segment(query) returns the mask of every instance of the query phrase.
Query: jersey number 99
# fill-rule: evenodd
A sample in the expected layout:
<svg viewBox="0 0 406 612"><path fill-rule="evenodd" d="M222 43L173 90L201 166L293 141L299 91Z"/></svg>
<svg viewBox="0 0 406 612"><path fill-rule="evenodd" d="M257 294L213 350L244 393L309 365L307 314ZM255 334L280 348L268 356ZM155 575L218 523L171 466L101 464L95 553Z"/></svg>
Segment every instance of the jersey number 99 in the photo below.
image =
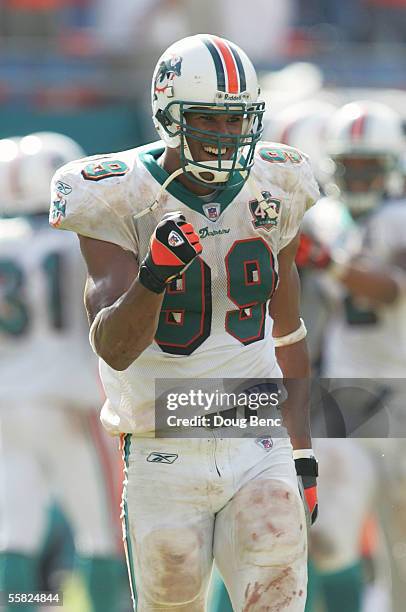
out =
<svg viewBox="0 0 406 612"><path fill-rule="evenodd" d="M275 290L277 279L273 254L262 237L235 241L226 255L225 264L227 279L227 295L236 307L226 313L224 324L225 330L245 346L263 339L266 319L266 304ZM163 351L172 354L189 355L209 337L211 331L212 315L212 296L211 273L209 266L199 256L180 278L176 279L169 285L164 298L155 340Z"/></svg>

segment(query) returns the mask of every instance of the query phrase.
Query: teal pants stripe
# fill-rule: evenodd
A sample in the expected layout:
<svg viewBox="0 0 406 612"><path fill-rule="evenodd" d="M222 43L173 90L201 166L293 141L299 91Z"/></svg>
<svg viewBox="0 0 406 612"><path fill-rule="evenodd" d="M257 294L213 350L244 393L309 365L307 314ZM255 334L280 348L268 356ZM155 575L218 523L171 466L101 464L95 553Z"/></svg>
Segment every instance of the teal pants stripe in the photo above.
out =
<svg viewBox="0 0 406 612"><path fill-rule="evenodd" d="M233 612L233 610L227 590L220 574L218 570L214 564L208 596L207 605L207 612Z"/></svg>
<svg viewBox="0 0 406 612"><path fill-rule="evenodd" d="M123 455L124 463L125 483L123 489L123 500L122 498L124 517L124 522L125 544L128 568L131 592L134 610L136 611L138 602L135 579L134 572L134 566L133 557L130 534L128 509L127 498L128 467L128 462L131 445L131 433L124 436L124 444Z"/></svg>

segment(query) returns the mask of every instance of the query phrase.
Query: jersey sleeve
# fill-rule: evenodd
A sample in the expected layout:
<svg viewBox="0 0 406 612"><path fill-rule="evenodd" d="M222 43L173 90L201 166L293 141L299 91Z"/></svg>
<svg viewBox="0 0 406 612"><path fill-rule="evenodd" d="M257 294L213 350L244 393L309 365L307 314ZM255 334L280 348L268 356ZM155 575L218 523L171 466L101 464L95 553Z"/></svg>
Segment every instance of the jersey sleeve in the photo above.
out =
<svg viewBox="0 0 406 612"><path fill-rule="evenodd" d="M91 164L84 159L68 164L57 171L52 180L51 187L51 198L49 222L52 227L64 230L69 230L81 235L117 244L124 249L137 253L137 239L131 216L126 208L126 194L120 182L120 176L114 176L105 181L86 180L83 173Z"/></svg>
<svg viewBox="0 0 406 612"><path fill-rule="evenodd" d="M297 233L301 224L304 215L307 210L316 203L320 196L319 188L314 176L307 156L303 154L301 163L296 166L297 172L297 178L296 183L292 190L292 194L290 198L282 208L281 213L279 250L281 250L290 243Z"/></svg>

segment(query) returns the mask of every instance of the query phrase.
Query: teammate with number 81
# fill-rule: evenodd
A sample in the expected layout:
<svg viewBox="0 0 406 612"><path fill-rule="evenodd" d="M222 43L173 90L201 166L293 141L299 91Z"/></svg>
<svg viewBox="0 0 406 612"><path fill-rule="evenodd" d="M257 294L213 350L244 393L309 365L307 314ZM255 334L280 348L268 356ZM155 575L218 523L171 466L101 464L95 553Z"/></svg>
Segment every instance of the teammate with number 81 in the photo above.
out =
<svg viewBox="0 0 406 612"><path fill-rule="evenodd" d="M202 612L214 558L220 570L235 610L280 609L302 611L306 601L306 523L315 519L318 505L314 487L318 468L311 449L306 397L289 397L281 408L289 437L248 439L223 438L216 430L204 429L200 437L154 438L154 383L156 379L188 379L195 388L199 378L306 378L309 372L304 325L299 316L299 285L294 261L301 218L318 197L318 189L305 155L290 147L261 141L264 104L260 99L256 73L246 54L233 43L212 35L196 35L175 43L159 58L152 81L153 120L162 141L124 152L81 160L65 166L53 179L53 190L62 183L71 187L63 214L51 207L51 224L78 233L88 272L85 300L91 326L89 339L100 358L100 371L107 398L100 418L110 433L122 436L127 480L123 497L124 531L134 607L142 612L159 610ZM294 460L299 473L305 505L301 500Z"/></svg>

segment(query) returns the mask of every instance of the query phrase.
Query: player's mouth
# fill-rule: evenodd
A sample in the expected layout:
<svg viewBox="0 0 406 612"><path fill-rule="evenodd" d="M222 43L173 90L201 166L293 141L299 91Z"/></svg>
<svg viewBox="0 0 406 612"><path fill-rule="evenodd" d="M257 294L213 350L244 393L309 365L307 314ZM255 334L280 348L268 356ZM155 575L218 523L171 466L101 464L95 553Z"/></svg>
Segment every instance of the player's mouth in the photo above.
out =
<svg viewBox="0 0 406 612"><path fill-rule="evenodd" d="M220 155L223 159L229 159L231 156L233 151L233 147L226 147L224 146L220 148L214 146L204 145L203 144L202 148L204 152L208 157L209 159L213 159L218 160Z"/></svg>

